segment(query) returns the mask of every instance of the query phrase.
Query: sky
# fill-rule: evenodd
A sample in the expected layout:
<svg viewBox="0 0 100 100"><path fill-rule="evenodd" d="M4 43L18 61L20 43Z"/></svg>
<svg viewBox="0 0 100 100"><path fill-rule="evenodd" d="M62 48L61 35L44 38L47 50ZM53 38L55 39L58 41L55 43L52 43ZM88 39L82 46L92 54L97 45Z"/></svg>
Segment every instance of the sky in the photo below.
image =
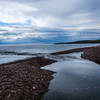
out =
<svg viewBox="0 0 100 100"><path fill-rule="evenodd" d="M50 43L50 41L55 42L71 41L78 40L78 36L81 36L80 39L94 39L99 38L100 20L99 21L100 13L100 0L0 0L0 41L1 45L3 43L35 43L39 42L40 43L44 42L45 43ZM91 33L90 31L91 28ZM87 36L86 34L87 32Z"/></svg>

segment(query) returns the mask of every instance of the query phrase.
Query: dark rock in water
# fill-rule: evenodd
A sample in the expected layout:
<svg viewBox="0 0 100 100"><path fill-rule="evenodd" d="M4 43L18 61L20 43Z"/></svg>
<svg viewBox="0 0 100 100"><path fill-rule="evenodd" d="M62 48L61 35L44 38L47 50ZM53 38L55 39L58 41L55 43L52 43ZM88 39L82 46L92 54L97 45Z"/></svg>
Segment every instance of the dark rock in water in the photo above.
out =
<svg viewBox="0 0 100 100"><path fill-rule="evenodd" d="M84 50L82 55L81 56L81 57L92 61L96 63L100 64L100 46L96 47L92 47Z"/></svg>

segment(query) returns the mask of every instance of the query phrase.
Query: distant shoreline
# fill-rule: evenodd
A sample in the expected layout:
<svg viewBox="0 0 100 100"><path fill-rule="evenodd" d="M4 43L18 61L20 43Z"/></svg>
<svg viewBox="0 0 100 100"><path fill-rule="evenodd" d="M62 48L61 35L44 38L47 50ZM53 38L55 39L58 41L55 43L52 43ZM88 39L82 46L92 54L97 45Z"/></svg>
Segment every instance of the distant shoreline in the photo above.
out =
<svg viewBox="0 0 100 100"><path fill-rule="evenodd" d="M100 43L100 39L96 40L84 40L71 42L66 42L54 43L55 44L89 44L87 43L91 44L90 43L94 44L92 43L96 44L94 43Z"/></svg>

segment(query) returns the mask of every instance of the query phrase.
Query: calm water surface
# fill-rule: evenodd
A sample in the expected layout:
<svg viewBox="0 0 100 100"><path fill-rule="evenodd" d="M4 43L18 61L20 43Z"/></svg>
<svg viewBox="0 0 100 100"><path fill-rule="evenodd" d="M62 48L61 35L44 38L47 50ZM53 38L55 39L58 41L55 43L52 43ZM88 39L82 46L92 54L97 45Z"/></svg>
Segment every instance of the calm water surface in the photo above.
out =
<svg viewBox="0 0 100 100"><path fill-rule="evenodd" d="M90 61L82 59L78 55L82 53L72 53L74 54L69 54L69 56L76 56L76 59L72 59L70 58L66 60L49 65L43 68L46 69L51 70L56 72L58 73L54 74L54 78L51 82L50 85L49 90L44 97L44 99L42 100L100 100L100 65L94 63Z"/></svg>

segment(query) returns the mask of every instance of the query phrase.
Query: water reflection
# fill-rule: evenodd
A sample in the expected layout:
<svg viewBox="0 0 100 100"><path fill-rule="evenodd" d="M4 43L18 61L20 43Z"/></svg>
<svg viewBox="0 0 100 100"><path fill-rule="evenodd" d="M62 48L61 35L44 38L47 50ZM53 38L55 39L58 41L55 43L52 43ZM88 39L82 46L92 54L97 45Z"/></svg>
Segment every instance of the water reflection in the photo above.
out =
<svg viewBox="0 0 100 100"><path fill-rule="evenodd" d="M81 59L72 59L68 60L60 62L54 63L56 64L49 65L43 68L47 69L57 72L54 76L55 77L51 82L49 89L49 92L45 95L44 100L99 100L100 98L100 94L99 96L100 90L100 67L99 65L94 63L87 60Z"/></svg>

